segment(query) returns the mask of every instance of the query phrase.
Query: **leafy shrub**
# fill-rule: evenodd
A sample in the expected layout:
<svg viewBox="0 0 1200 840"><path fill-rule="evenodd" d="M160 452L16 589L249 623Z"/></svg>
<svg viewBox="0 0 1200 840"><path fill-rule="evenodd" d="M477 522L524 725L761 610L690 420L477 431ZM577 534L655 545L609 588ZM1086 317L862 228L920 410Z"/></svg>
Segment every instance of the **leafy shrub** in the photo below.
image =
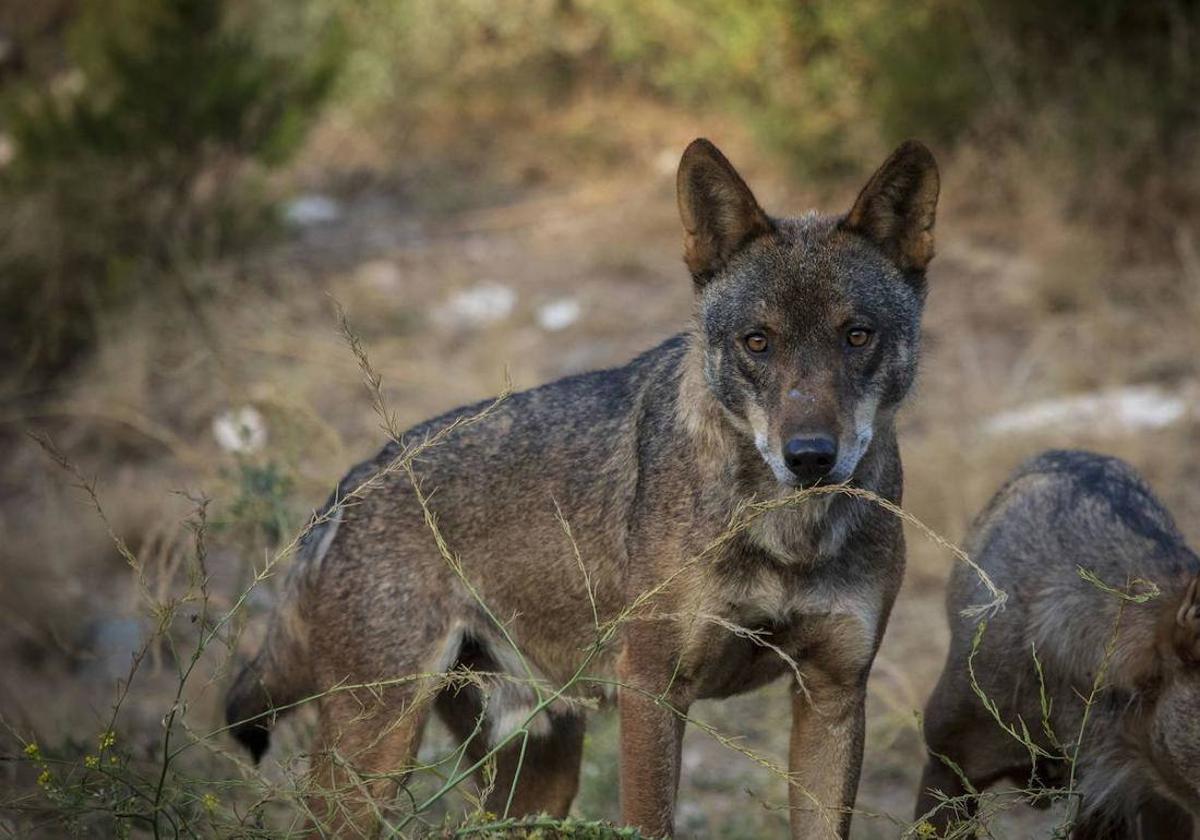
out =
<svg viewBox="0 0 1200 840"><path fill-rule="evenodd" d="M987 55L996 72L1015 93L1017 113L1040 107L1051 111L1063 150L1078 160L1080 170L1093 182L1095 167L1115 166L1128 185L1157 176L1176 182L1184 181L1173 167L1189 165L1200 125L1200 73L1196 72L1197 40L1200 36L1200 7L1163 0L1080 0L1049 6L1025 0L986 3L986 26L1001 37L988 42ZM1195 193L1194 178L1187 187Z"/></svg>
<svg viewBox="0 0 1200 840"><path fill-rule="evenodd" d="M281 467L271 460L261 466L242 459L238 464L237 476L238 494L232 503L230 514L232 521L246 526L268 546L277 546L292 524L292 519L289 505L293 488L292 477Z"/></svg>
<svg viewBox="0 0 1200 840"><path fill-rule="evenodd" d="M67 37L72 69L47 83L27 83L5 93L5 119L17 153L0 180L0 196L11 209L0 225L0 300L4 314L4 351L39 373L58 369L94 336L96 317L151 287L183 263L224 252L265 219L256 174L287 159L300 142L314 112L329 91L343 53L336 29L328 27L281 52L257 35L250 15L235 19L232 3L216 0L93 0L84 4Z"/></svg>
<svg viewBox="0 0 1200 840"><path fill-rule="evenodd" d="M965 138L1008 139L1042 147L1048 122L1066 157L1078 157L1081 175L1098 161L1117 157L1132 175L1143 176L1146 166L1185 154L1200 122L1200 74L1195 72L1195 44L1200 37L1200 9L1168 0L1078 0L1050 5L1024 0L970 4L933 0L899 4L875 0L761 0L733 3L675 0L521 0L442 4L422 0L367 0L346 13L356 46L352 67L358 92L392 112L408 138L420 143L431 123L445 124L449 140L470 141L473 126L492 144L498 125L524 136L532 114L557 107L574 92L621 85L688 107L731 112L807 174L835 174L860 164L906 136L918 135L949 146Z"/></svg>

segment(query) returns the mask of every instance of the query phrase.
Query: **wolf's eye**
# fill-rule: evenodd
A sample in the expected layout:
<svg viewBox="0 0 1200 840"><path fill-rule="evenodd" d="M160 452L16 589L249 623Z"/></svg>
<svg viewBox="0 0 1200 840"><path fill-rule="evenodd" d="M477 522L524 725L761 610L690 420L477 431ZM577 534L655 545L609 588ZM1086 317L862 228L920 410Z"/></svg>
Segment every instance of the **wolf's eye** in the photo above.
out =
<svg viewBox="0 0 1200 840"><path fill-rule="evenodd" d="M867 346L872 339L873 335L872 331L864 328L852 328L846 334L846 341L851 347L860 348Z"/></svg>
<svg viewBox="0 0 1200 840"><path fill-rule="evenodd" d="M766 336L758 332L754 332L746 336L744 340L745 345L749 351L756 354L760 354L764 352L768 349L769 343Z"/></svg>

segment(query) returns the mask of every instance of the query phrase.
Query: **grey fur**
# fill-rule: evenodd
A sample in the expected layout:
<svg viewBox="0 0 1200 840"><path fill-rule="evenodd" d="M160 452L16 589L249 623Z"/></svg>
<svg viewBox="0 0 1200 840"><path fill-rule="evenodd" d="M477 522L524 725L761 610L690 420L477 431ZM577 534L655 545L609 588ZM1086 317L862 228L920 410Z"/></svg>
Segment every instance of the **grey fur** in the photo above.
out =
<svg viewBox="0 0 1200 840"><path fill-rule="evenodd" d="M769 220L716 148L698 140L685 154L680 174L681 208L698 303L691 328L619 368L583 374L514 395L422 454L413 469L465 574L518 645L536 680L548 691L569 681L596 639L591 599L603 624L645 592L657 592L591 664L570 695L554 702L535 730L512 810L564 812L573 795L583 730L573 697L609 698L613 679L638 686L684 713L692 700L740 693L790 672L788 661L734 630L748 627L801 664L808 694L798 695L793 745L795 836L846 834L860 760L865 679L901 580L905 555L899 521L868 501L833 494L767 515L705 555L745 503L790 495L795 481L768 463L790 428L823 428L843 441L835 478L899 503L902 477L892 418L915 376L929 237L937 179L932 157L916 143L900 148L846 216ZM310 693L456 666L487 674L484 690L439 688L428 680L322 698L316 777L345 772L319 758L332 748L366 771L394 772L411 760L430 703L461 736L480 715L493 743L532 705L533 689L509 643L439 553L406 474L383 471L404 449L393 442L343 480L331 504L371 476L372 490L312 531L266 645L230 693L228 716L237 733L265 748L265 729L237 723ZM622 688L622 793L624 817L654 835L671 831L680 729L669 707ZM405 433L410 445L486 408L482 403L454 410ZM742 343L750 329L770 331L770 355L752 362ZM850 322L869 324L876 340L862 351L846 347L845 330ZM592 593L558 518L559 510L571 527ZM500 804L515 780L500 774Z"/></svg>
<svg viewBox="0 0 1200 840"><path fill-rule="evenodd" d="M1200 560L1185 543L1171 517L1132 467L1114 458L1078 451L1049 451L1022 465L976 520L966 545L970 554L1009 596L1007 609L989 620L973 665L980 688L997 703L1006 723L1025 722L1035 742L1052 754L1075 753L1085 702L1106 659L1106 645L1114 641L1104 687L1092 708L1079 751L1077 782L1083 805L1075 837L1135 837L1138 818L1174 825L1174 837L1190 836L1190 821L1178 806L1197 812L1200 800L1200 668L1175 650L1195 629L1175 622L1200 567ZM982 585L972 571L960 564L952 575L946 601L953 639L943 674L927 705L925 729L930 751L956 762L977 790L1006 778L1023 787L1029 784L1065 785L1067 762L1040 760L1032 767L1026 747L1000 730L971 688L967 662L977 624L960 613L983 595ZM938 755L930 755L917 806L918 818L936 806L933 788L952 796L966 795L960 779ZM1138 579L1155 584L1162 595L1146 603L1125 602L1080 577L1078 567L1089 570L1108 585L1122 590ZM1039 681L1032 654L1036 648L1052 710L1049 722L1062 746L1055 746L1043 731ZM954 821L947 809L932 820L943 828Z"/></svg>

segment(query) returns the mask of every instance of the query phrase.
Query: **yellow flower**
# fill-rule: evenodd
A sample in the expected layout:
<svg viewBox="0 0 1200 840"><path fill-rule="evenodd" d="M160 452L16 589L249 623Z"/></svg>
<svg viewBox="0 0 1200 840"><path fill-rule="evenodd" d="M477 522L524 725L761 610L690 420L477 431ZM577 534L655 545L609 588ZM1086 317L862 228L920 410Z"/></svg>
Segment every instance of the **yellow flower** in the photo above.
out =
<svg viewBox="0 0 1200 840"><path fill-rule="evenodd" d="M917 837L924 838L936 838L937 834L936 828L928 821L922 821L916 828L915 832Z"/></svg>
<svg viewBox="0 0 1200 840"><path fill-rule="evenodd" d="M100 750L103 751L113 746L115 742L115 735L110 729L101 734L99 741Z"/></svg>
<svg viewBox="0 0 1200 840"><path fill-rule="evenodd" d="M53 776L49 770L43 770L37 780L37 784L42 787L47 787L53 781Z"/></svg>
<svg viewBox="0 0 1200 840"><path fill-rule="evenodd" d="M218 799L213 793L206 793L202 798L202 803L205 810L211 813L218 807Z"/></svg>
<svg viewBox="0 0 1200 840"><path fill-rule="evenodd" d="M99 765L99 760L97 756L91 755L87 755L84 759L84 766L90 769L96 769Z"/></svg>
<svg viewBox="0 0 1200 840"><path fill-rule="evenodd" d="M39 746L34 742L30 742L25 746L24 751L25 755L34 760L40 759L40 753Z"/></svg>

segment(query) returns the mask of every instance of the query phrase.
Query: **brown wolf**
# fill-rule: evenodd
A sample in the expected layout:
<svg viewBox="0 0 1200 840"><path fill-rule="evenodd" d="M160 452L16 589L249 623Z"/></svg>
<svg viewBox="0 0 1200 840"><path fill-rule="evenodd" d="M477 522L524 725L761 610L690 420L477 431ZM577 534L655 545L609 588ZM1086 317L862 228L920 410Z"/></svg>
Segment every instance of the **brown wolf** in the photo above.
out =
<svg viewBox="0 0 1200 840"><path fill-rule="evenodd" d="M914 378L938 187L937 167L925 146L906 142L881 166L846 215L769 218L725 157L709 142L697 139L684 152L678 174L678 200L698 306L691 328L620 368L575 376L509 397L482 415L485 404L458 409L411 430L345 478L306 541L263 648L229 692L227 715L236 735L258 756L266 749L272 711L319 692L319 735L313 749L313 809L329 831L370 824L411 765L429 711L437 713L465 744L465 768L503 743L489 807L496 812L565 814L576 792L584 729L579 699L616 696L620 714L622 820L656 836L671 834L685 716L692 701L744 692L789 673L795 680L790 756L792 823L795 837L846 836L860 771L865 683L903 573L904 546L899 522L867 499L831 492L769 512L718 540L747 503L776 501L811 485L847 483L898 503L902 484L893 417ZM387 466L456 421L470 417L420 453L409 475ZM443 556L421 503L424 497L454 562ZM619 628L597 651L598 626Z"/></svg>
<svg viewBox="0 0 1200 840"><path fill-rule="evenodd" d="M976 560L1011 597L1005 610L989 620L972 663L977 685L997 704L1001 718L1019 731L1023 720L1039 750L1033 754L1020 740L1003 730L975 693L968 664L977 624L960 613L982 592L976 575L964 567L955 568L946 602L953 636L946 667L926 709L925 732L931 754L921 784L916 812L944 830L939 836L975 836L972 828L952 835L950 825L970 820L977 806L973 793L1007 777L1024 786L1063 788L1069 779L1069 758L1078 753L1074 779L1081 803L1073 838L1135 838L1150 840L1185 840L1193 835L1190 812L1200 813L1200 599L1196 596L1200 559L1183 541L1172 519L1136 472L1120 460L1086 452L1051 450L1021 466L974 523L967 545ZM1148 601L1126 600L1080 576L1081 567L1113 589L1145 593L1153 583L1161 595ZM1100 674L1101 687L1084 728L1084 707ZM956 799L941 806L935 791Z"/></svg>

